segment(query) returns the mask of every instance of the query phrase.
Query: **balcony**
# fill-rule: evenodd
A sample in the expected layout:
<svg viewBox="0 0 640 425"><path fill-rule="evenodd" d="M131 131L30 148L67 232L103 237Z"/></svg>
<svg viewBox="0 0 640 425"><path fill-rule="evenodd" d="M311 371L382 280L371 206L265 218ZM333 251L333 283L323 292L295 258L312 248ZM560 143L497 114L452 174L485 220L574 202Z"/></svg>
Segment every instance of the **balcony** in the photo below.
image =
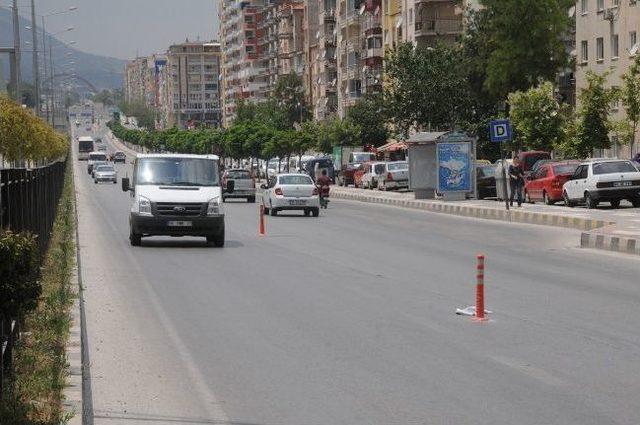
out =
<svg viewBox="0 0 640 425"><path fill-rule="evenodd" d="M360 20L359 10L349 10L346 12L346 16L344 20L343 22L342 20L342 26L349 25L355 25L359 24Z"/></svg>
<svg viewBox="0 0 640 425"><path fill-rule="evenodd" d="M426 36L454 35L460 34L463 30L463 22L461 19L441 18L425 18L420 21L415 21L415 37Z"/></svg>
<svg viewBox="0 0 640 425"><path fill-rule="evenodd" d="M374 16L370 15L362 19L361 23L362 29L366 32L376 29L380 29L381 31L382 25L381 18L378 16Z"/></svg>
<svg viewBox="0 0 640 425"><path fill-rule="evenodd" d="M326 22L335 22L336 18L335 13L335 9L331 8L333 9L326 9L321 12L320 20L322 20Z"/></svg>
<svg viewBox="0 0 640 425"><path fill-rule="evenodd" d="M362 57L366 59L371 58L379 57L382 58L384 57L384 49L381 47L377 48L373 48L363 49L362 53Z"/></svg>

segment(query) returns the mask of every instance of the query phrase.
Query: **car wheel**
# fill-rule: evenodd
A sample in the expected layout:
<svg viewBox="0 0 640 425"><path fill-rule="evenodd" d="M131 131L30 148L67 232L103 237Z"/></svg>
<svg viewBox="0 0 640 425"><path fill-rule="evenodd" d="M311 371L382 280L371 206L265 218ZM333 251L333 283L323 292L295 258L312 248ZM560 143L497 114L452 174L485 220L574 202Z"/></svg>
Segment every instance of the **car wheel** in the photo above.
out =
<svg viewBox="0 0 640 425"><path fill-rule="evenodd" d="M318 217L319 215L319 208L314 208L313 207L312 212L313 217Z"/></svg>
<svg viewBox="0 0 640 425"><path fill-rule="evenodd" d="M575 206L574 202L572 202L568 196L567 192L565 190L563 193L563 198L566 206L570 208Z"/></svg>
<svg viewBox="0 0 640 425"><path fill-rule="evenodd" d="M598 202L594 200L589 192L586 192L584 197L585 201L585 204L587 209L594 209L597 207L598 203Z"/></svg>
<svg viewBox="0 0 640 425"><path fill-rule="evenodd" d="M142 235L140 234L134 233L131 229L129 238L131 246L141 246Z"/></svg>
<svg viewBox="0 0 640 425"><path fill-rule="evenodd" d="M619 199L615 199L617 200L612 200L610 201L610 205L615 209L619 208L621 200Z"/></svg>
<svg viewBox="0 0 640 425"><path fill-rule="evenodd" d="M117 184L117 180L115 180L114 179L113 184Z"/></svg>
<svg viewBox="0 0 640 425"><path fill-rule="evenodd" d="M270 208L270 215L273 216L277 216L277 210L274 208Z"/></svg>
<svg viewBox="0 0 640 425"><path fill-rule="evenodd" d="M634 198L630 200L634 208L636 208L640 207L640 198Z"/></svg>
<svg viewBox="0 0 640 425"><path fill-rule="evenodd" d="M95 178L94 180L94 184L97 184L98 182Z"/></svg>
<svg viewBox="0 0 640 425"><path fill-rule="evenodd" d="M309 209L305 209L304 211L304 215L307 216L308 216L312 213L311 212Z"/></svg>
<svg viewBox="0 0 640 425"><path fill-rule="evenodd" d="M217 234L212 236L206 236L207 244L211 245L215 247L224 247L225 241L225 229L223 224L221 231Z"/></svg>
<svg viewBox="0 0 640 425"><path fill-rule="evenodd" d="M252 197L248 197L247 200L248 203L255 203L256 199L255 196L250 196Z"/></svg>
<svg viewBox="0 0 640 425"><path fill-rule="evenodd" d="M544 204L549 205L554 205L555 203L555 202L551 200L546 192L547 191L543 191L543 200Z"/></svg>

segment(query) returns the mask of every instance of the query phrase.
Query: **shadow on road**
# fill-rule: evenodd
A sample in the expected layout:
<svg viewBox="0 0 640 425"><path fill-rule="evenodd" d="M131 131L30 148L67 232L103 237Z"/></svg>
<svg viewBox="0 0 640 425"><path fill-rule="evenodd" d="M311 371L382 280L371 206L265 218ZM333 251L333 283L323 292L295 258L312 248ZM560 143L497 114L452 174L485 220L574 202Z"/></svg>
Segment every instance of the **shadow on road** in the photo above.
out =
<svg viewBox="0 0 640 425"><path fill-rule="evenodd" d="M147 239L143 238L142 243L142 248L148 247L149 248L174 248L176 247L185 248L214 249L214 247L208 246L204 238L192 239L184 239L180 238L170 239ZM231 240L225 240L225 248L237 248L242 247L245 245L239 241Z"/></svg>

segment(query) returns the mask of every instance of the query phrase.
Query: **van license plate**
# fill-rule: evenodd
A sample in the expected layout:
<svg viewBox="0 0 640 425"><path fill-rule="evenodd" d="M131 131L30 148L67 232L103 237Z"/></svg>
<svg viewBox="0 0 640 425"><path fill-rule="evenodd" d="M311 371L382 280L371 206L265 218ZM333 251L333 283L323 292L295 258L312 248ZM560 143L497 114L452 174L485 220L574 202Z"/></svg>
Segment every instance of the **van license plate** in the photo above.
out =
<svg viewBox="0 0 640 425"><path fill-rule="evenodd" d="M621 182L614 182L614 187L618 187L631 186L632 184L632 182L630 181L625 181Z"/></svg>
<svg viewBox="0 0 640 425"><path fill-rule="evenodd" d="M168 221L168 226L177 227L190 227L192 226L192 222L190 221Z"/></svg>

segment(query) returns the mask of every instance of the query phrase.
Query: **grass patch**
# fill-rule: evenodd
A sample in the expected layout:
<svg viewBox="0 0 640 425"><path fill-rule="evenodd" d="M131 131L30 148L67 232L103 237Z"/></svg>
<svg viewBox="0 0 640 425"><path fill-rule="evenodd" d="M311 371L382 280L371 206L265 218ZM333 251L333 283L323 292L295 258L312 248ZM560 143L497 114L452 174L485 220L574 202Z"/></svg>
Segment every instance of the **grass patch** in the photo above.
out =
<svg viewBox="0 0 640 425"><path fill-rule="evenodd" d="M71 284L71 278L75 264L75 207L72 170L72 165L69 161L66 168L64 188L60 201L50 243L41 267L42 293L37 308L26 317L22 327L23 332L15 350L13 387L0 406L0 424L25 425L56 425L67 422L62 407L63 391L65 387L68 368L65 349L71 325L70 312L77 290Z"/></svg>

